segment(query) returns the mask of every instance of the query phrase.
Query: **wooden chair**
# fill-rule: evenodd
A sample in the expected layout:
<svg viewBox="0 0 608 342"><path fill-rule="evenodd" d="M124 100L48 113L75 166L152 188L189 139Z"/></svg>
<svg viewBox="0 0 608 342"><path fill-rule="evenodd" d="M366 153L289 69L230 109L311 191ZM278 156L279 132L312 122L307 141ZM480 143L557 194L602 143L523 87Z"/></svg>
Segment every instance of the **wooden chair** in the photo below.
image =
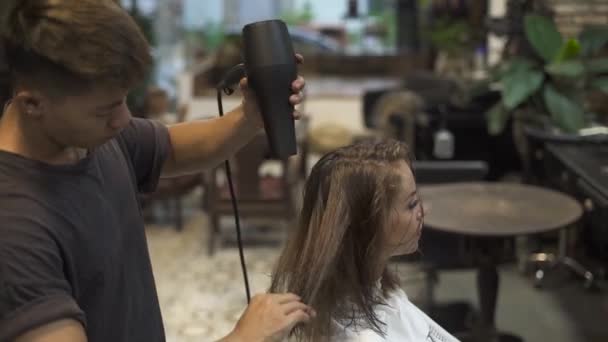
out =
<svg viewBox="0 0 608 342"><path fill-rule="evenodd" d="M182 200L184 196L188 194L203 183L203 176L199 173L197 174L187 175L170 178L163 178L159 180L156 190L152 193L140 195L140 202L143 208L151 206L154 203L160 203L164 204L166 213L174 224L177 231L182 231L184 221ZM150 87L147 92L144 107L143 117L159 121L167 125L184 122L187 111L187 106L180 107L175 115L167 115L169 107L169 97L166 91L157 87Z"/></svg>
<svg viewBox="0 0 608 342"><path fill-rule="evenodd" d="M183 211L182 198L203 183L201 174L195 174L172 178L160 179L156 191L149 194L140 194L140 201L143 209L156 202L164 203L170 217L174 224L177 231L182 231L184 219L183 216Z"/></svg>
<svg viewBox="0 0 608 342"><path fill-rule="evenodd" d="M294 218L295 213L294 204L291 191L294 184L289 176L295 174L289 170L290 165L289 161L279 161L282 166L282 172L280 176L260 175L260 169L267 160L269 148L265 134L261 133L254 138L251 142L239 151L231 161L232 176L236 194L240 218L244 219L257 218L267 218L283 220L289 222ZM213 256L220 232L220 217L225 216L233 216L234 214L227 179L222 182L218 181L220 172L224 167L224 162L220 166L207 173L205 190L204 205L210 217L210 234L208 242L208 254Z"/></svg>

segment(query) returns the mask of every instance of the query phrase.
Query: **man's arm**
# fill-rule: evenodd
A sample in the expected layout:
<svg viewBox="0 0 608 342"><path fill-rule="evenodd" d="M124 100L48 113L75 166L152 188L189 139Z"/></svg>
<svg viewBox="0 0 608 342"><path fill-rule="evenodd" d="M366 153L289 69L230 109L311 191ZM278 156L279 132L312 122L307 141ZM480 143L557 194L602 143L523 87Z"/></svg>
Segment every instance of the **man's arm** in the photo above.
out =
<svg viewBox="0 0 608 342"><path fill-rule="evenodd" d="M240 85L244 97L241 105L223 117L209 120L189 122L170 126L169 131L171 143L171 153L162 167L161 177L170 177L199 172L207 168L216 166L233 155L251 140L263 126L263 122L256 99L252 91L247 87L247 79L242 79ZM304 80L301 76L291 84L293 93L289 99L290 103L294 105L301 103L303 99L301 92L305 86ZM301 55L296 55L297 60L300 64L303 60ZM299 113L293 113L295 119L299 118ZM285 113L285 115L292 115L292 113Z"/></svg>
<svg viewBox="0 0 608 342"><path fill-rule="evenodd" d="M259 124L249 119L245 114L242 105L222 117L209 120L188 122L170 126L169 132L172 150L163 166L161 177L175 176L198 172L204 169L216 166L235 153L251 140L260 129Z"/></svg>
<svg viewBox="0 0 608 342"><path fill-rule="evenodd" d="M13 341L20 336L25 336L27 341L36 336L35 341L47 341L46 337L38 333L56 332L59 327L64 328L63 320L71 320L84 327L86 316L74 298L71 284L66 277L66 263L52 228L54 224L39 203L29 200L35 193L20 192L17 196L0 196L1 209L0 214L0 282L0 341ZM73 324L67 324L68 330L59 329L62 332L72 332Z"/></svg>
<svg viewBox="0 0 608 342"><path fill-rule="evenodd" d="M218 342L262 342L279 340L288 335L296 324L308 322L315 314L313 309L301 302L298 296L291 294L265 294L255 296L232 332ZM67 319L51 323L29 331L17 338L14 342L87 342L87 338L82 324L75 320Z"/></svg>
<svg viewBox="0 0 608 342"><path fill-rule="evenodd" d="M232 332L218 342L262 342L279 340L288 335L296 324L308 322L315 315L312 309L300 301L298 296L291 294L265 294L255 296ZM87 342L87 338L82 324L75 320L67 319L51 323L29 331L17 338L14 342Z"/></svg>
<svg viewBox="0 0 608 342"><path fill-rule="evenodd" d="M22 335L15 340L15 342L87 342L87 338L82 324L74 320L70 320L66 319L51 323L32 330Z"/></svg>

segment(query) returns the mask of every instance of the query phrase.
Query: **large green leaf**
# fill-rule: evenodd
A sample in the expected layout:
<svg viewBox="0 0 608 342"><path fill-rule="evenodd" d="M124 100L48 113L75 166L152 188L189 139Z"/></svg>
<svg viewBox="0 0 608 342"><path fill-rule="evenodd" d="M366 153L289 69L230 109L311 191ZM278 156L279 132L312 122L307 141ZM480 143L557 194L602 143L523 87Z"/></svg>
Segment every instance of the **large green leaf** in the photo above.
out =
<svg viewBox="0 0 608 342"><path fill-rule="evenodd" d="M531 69L535 67L534 62L525 58L519 57L515 57L509 60L492 67L491 66L489 70L490 78L495 81L502 81L506 77L511 74L512 74L521 69Z"/></svg>
<svg viewBox="0 0 608 342"><path fill-rule="evenodd" d="M592 87L602 91L602 92L607 93L608 93L608 77L601 77L603 78L598 78L592 81L591 85Z"/></svg>
<svg viewBox="0 0 608 342"><path fill-rule="evenodd" d="M598 59L593 59L588 61L587 65L587 69L589 72L596 73L604 73L608 72L608 58L596 58Z"/></svg>
<svg viewBox="0 0 608 342"><path fill-rule="evenodd" d="M570 60L576 58L580 55L581 47L580 43L575 39L570 38L563 44L555 57L552 63L557 63Z"/></svg>
<svg viewBox="0 0 608 342"><path fill-rule="evenodd" d="M591 56L597 52L602 48L608 43L608 27L604 26L592 26L584 29L579 36L579 40L581 44L581 51L584 56Z"/></svg>
<svg viewBox="0 0 608 342"><path fill-rule="evenodd" d="M517 72L523 70L529 70L534 68L535 66L533 62L527 59L518 57L511 60L508 66L507 71L508 73L512 73Z"/></svg>
<svg viewBox="0 0 608 342"><path fill-rule="evenodd" d="M573 60L574 61L555 62L550 64L545 67L545 70L550 74L554 76L567 77L579 77L584 73L585 69L581 61Z"/></svg>
<svg viewBox="0 0 608 342"><path fill-rule="evenodd" d="M584 110L582 106L556 90L553 86L549 85L544 88L544 99L553 121L559 128L568 133L574 133L585 126L585 121Z"/></svg>
<svg viewBox="0 0 608 342"><path fill-rule="evenodd" d="M551 62L556 57L562 46L562 36L558 31L554 23L550 18L533 14L529 14L524 17L524 22L526 37L537 54L547 62Z"/></svg>
<svg viewBox="0 0 608 342"><path fill-rule="evenodd" d="M508 110L512 110L527 100L533 93L537 91L542 84L544 79L544 74L538 70L532 69L517 69L516 71L505 76L502 83L503 87L502 92L504 106Z"/></svg>
<svg viewBox="0 0 608 342"><path fill-rule="evenodd" d="M503 132L510 115L510 112L506 110L501 102L499 102L494 106L486 113L487 127L489 134L494 135L498 135Z"/></svg>

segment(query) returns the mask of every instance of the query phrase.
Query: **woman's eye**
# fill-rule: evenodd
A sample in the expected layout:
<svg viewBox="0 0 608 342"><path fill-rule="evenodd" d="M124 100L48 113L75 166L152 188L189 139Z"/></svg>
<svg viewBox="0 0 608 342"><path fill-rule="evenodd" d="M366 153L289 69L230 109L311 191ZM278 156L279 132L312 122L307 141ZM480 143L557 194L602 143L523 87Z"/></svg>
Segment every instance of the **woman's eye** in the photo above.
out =
<svg viewBox="0 0 608 342"><path fill-rule="evenodd" d="M419 205L419 200L415 200L411 202L408 205L408 209L412 210L417 207L418 203Z"/></svg>

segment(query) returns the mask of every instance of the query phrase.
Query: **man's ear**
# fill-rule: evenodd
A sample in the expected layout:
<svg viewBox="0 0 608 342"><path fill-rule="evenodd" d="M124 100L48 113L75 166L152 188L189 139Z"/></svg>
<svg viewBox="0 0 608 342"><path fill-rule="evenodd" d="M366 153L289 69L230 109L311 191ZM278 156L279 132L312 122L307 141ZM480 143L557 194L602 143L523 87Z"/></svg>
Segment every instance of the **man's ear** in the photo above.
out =
<svg viewBox="0 0 608 342"><path fill-rule="evenodd" d="M13 101L17 107L20 113L34 119L38 119L43 116L44 110L44 97L40 94L36 92L32 91L27 91L23 90L25 91L20 91L14 96Z"/></svg>

